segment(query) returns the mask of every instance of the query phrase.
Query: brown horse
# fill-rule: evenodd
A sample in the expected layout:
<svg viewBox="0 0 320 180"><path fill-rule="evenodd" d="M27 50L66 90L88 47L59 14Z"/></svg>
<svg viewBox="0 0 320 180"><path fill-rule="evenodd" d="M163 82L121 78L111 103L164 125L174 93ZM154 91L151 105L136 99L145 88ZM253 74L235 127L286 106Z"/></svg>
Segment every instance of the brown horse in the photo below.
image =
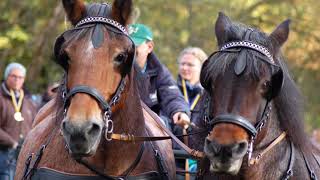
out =
<svg viewBox="0 0 320 180"><path fill-rule="evenodd" d="M202 142L202 146L207 158L201 164L199 174L201 179L246 179L250 180L291 179L311 179L320 178L320 153L312 144L304 132L301 95L290 75L281 55L280 48L288 38L289 30L289 20L283 22L269 35L241 24L234 23L224 14L220 13L215 26L215 31L218 43L219 50L213 53L203 65L201 73L201 82L208 93L202 100L204 118L196 124L208 129L209 136L199 137L194 144Z"/></svg>
<svg viewBox="0 0 320 180"><path fill-rule="evenodd" d="M132 5L132 0L115 0L112 5L106 4L93 4L85 5L82 0L62 0L63 4L69 20L75 27L63 33L57 40L55 46L56 61L65 69L66 73L61 85L58 96L41 110L35 121L33 129L26 138L18 160L15 180L26 179L40 180L57 179L129 179L175 179L175 164L170 140L154 142L129 142L114 140L113 133L126 134L137 136L166 136L164 132L154 120L148 110L140 101L135 76L136 69L132 69L135 53L135 46L129 37L125 28L129 21Z"/></svg>

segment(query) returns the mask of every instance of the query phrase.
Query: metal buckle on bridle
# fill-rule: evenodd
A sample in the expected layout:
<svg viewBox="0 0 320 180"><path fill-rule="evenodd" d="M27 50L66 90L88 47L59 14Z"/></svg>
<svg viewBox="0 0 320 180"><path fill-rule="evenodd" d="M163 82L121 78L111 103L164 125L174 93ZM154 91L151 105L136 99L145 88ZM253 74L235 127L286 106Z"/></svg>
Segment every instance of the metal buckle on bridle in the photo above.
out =
<svg viewBox="0 0 320 180"><path fill-rule="evenodd" d="M253 149L253 145L255 137L252 136L250 141L247 153L248 155L248 166L250 166L250 162L252 155Z"/></svg>
<svg viewBox="0 0 320 180"><path fill-rule="evenodd" d="M64 118L65 117L67 113L67 108L64 108L63 113Z"/></svg>
<svg viewBox="0 0 320 180"><path fill-rule="evenodd" d="M113 122L111 118L111 110L106 110L108 111L105 111L103 118L103 119L105 123L105 138L107 141L111 141L112 139L111 135L113 134Z"/></svg>

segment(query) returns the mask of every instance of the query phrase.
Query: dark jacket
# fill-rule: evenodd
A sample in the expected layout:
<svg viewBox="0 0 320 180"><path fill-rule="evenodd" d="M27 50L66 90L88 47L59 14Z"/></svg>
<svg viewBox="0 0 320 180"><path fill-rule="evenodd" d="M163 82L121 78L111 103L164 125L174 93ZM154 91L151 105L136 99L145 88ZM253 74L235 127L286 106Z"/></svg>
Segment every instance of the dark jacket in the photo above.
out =
<svg viewBox="0 0 320 180"><path fill-rule="evenodd" d="M188 96L189 102L189 106L191 109L191 106L195 99L198 94L200 95L200 98L203 94L204 88L202 87L200 83L199 83L195 85L191 85L187 80L186 83L186 88ZM192 122L196 119L194 118L198 118L200 114L199 113L199 109L202 107L196 106L195 105L194 109L190 110L191 112L191 122ZM181 93L183 94L182 80L180 76L178 76L177 80L177 84ZM201 100L198 100L197 104L199 104L199 101Z"/></svg>
<svg viewBox="0 0 320 180"><path fill-rule="evenodd" d="M195 85L191 85L188 81L184 81L186 82L186 88L188 96L189 102L190 104L189 105L190 107L192 103L195 99L198 94L202 95L203 87L199 84L201 83L199 83ZM177 84L181 93L183 94L182 80L180 74L177 79Z"/></svg>
<svg viewBox="0 0 320 180"><path fill-rule="evenodd" d="M186 88L189 101L189 106L191 109L191 106L195 99L198 94L200 95L200 99L197 102L196 106L192 109L191 110L191 117L190 115L191 122L194 122L201 118L203 113L201 110L201 102L204 90L200 83L192 86L187 80L186 82ZM183 129L179 126L171 126L172 130L175 135L180 135L183 133ZM178 76L177 80L177 84L181 93L183 94L182 80L180 76ZM179 145L177 145L174 141L173 146L173 148L176 149L181 149ZM183 138L178 138L182 141L183 141ZM181 161L181 163L184 163L184 161ZM193 128L189 129L190 130ZM191 137L190 135L189 138Z"/></svg>
<svg viewBox="0 0 320 180"><path fill-rule="evenodd" d="M172 76L166 67L162 64L160 62L157 58L154 53L150 53L148 57L146 69L145 73L140 73L139 78L141 83L142 81L144 88L139 87L139 93L143 102L155 112L159 115L160 114L165 115L171 119L175 112L186 112L189 116L190 114L189 108L176 84L176 83Z"/></svg>
<svg viewBox="0 0 320 180"><path fill-rule="evenodd" d="M20 134L22 134L24 138L31 129L33 120L36 114L36 108L35 104L31 101L31 96L26 93L26 91L25 90L25 95L23 100L21 112L24 119L24 121L20 122L15 121L14 116L15 111L11 100L11 96L8 94L8 90L4 89L5 87L4 83L0 84L0 150L3 150L11 148L14 144L14 143L19 141L20 139Z"/></svg>

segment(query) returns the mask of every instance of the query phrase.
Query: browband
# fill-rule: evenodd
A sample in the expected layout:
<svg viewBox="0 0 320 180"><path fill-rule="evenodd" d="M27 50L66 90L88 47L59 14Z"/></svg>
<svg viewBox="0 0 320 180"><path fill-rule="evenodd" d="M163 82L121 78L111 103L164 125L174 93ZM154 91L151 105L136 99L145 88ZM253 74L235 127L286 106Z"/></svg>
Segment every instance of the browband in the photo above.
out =
<svg viewBox="0 0 320 180"><path fill-rule="evenodd" d="M231 48L238 47L244 47L252 49L257 51L268 57L268 58L272 64L275 64L275 62L271 54L267 48L261 45L257 44L253 42L247 41L232 41L234 42L230 42L223 45L220 50L221 51Z"/></svg>
<svg viewBox="0 0 320 180"><path fill-rule="evenodd" d="M79 27L86 24L95 23L101 23L110 25L116 28L126 35L128 35L128 33L125 27L123 26L119 23L114 20L108 18L102 17L87 17L76 24L75 28Z"/></svg>

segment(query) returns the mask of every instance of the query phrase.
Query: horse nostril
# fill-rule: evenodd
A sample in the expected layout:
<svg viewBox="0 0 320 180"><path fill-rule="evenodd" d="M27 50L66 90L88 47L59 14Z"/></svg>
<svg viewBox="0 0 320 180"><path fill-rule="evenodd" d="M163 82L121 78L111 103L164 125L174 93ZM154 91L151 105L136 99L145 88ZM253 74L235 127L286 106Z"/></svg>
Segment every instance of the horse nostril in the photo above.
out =
<svg viewBox="0 0 320 180"><path fill-rule="evenodd" d="M248 142L246 141L242 141L244 142L241 142L234 146L236 147L233 148L233 152L239 155L242 154L244 154L247 150L248 146Z"/></svg>
<svg viewBox="0 0 320 180"><path fill-rule="evenodd" d="M214 156L218 156L221 150L221 145L219 144L215 141L214 140L210 141L210 140L206 138L205 142L208 148L209 152L213 154Z"/></svg>
<svg viewBox="0 0 320 180"><path fill-rule="evenodd" d="M87 133L89 134L87 135L94 136L98 135L98 133L99 133L101 129L99 125L95 123L92 123L91 129L90 127Z"/></svg>

